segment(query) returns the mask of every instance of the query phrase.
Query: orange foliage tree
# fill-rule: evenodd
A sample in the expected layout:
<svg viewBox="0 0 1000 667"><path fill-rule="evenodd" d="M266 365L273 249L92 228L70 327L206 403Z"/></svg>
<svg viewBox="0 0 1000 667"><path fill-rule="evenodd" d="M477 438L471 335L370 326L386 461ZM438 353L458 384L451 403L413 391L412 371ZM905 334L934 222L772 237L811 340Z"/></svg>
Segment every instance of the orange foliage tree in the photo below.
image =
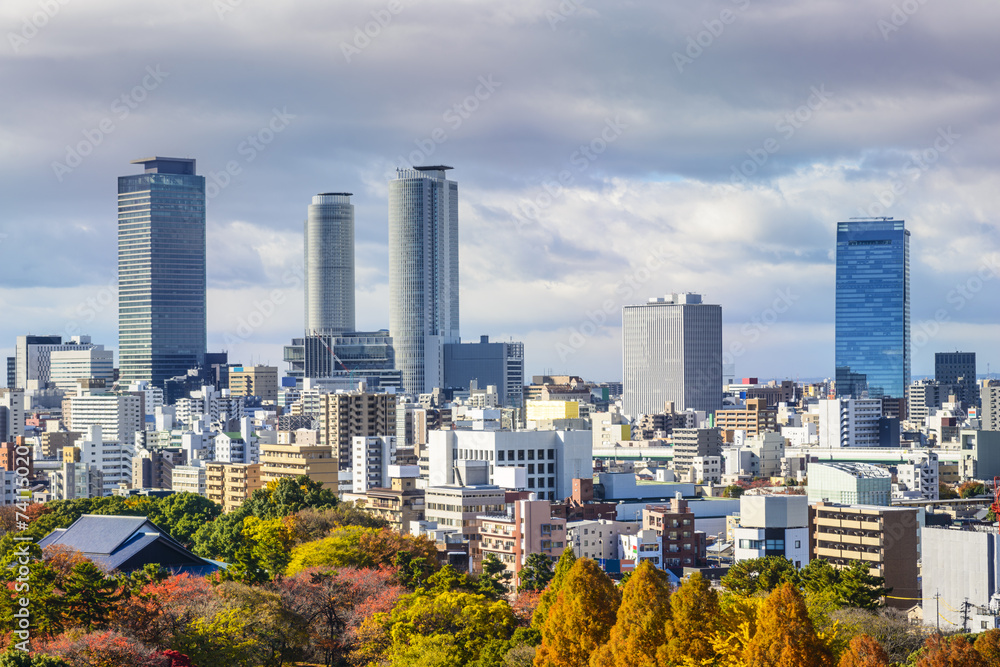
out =
<svg viewBox="0 0 1000 667"><path fill-rule="evenodd" d="M575 667L587 665L592 653L608 640L611 629L615 624L617 611L620 603L620 595L614 584L592 559L583 558L576 561L570 570L557 597L541 627L542 641L537 650L534 663L535 667Z"/></svg>
<svg viewBox="0 0 1000 667"><path fill-rule="evenodd" d="M670 598L671 616L665 627L666 643L657 650L657 657L662 665L677 665L692 662L696 664L710 663L717 657L713 645L713 637L718 621L720 611L718 595L710 586L709 581L696 572L686 579Z"/></svg>
<svg viewBox="0 0 1000 667"><path fill-rule="evenodd" d="M993 629L979 634L976 638L974 644L974 648L983 658L990 667L1000 667L1000 630Z"/></svg>
<svg viewBox="0 0 1000 667"><path fill-rule="evenodd" d="M842 656L837 667L889 667L890 663L888 656L880 644L870 636L864 634L853 637L847 650Z"/></svg>
<svg viewBox="0 0 1000 667"><path fill-rule="evenodd" d="M804 599L798 589L790 583L784 583L770 594L760 609L756 632L744 651L746 667L832 667L834 660L830 650L818 636L808 615Z"/></svg>
<svg viewBox="0 0 1000 667"><path fill-rule="evenodd" d="M961 636L950 638L946 638L939 634L934 634L927 639L924 645L923 654L916 663L916 667L988 667L988 664L981 654L976 651L972 643Z"/></svg>
<svg viewBox="0 0 1000 667"><path fill-rule="evenodd" d="M622 602L618 610L616 622L610 633L609 641L597 650L591 657L590 667L657 667L656 654L658 647L666 643L666 624L670 617L670 590L669 579L665 572L656 568L647 560L639 565L622 589Z"/></svg>

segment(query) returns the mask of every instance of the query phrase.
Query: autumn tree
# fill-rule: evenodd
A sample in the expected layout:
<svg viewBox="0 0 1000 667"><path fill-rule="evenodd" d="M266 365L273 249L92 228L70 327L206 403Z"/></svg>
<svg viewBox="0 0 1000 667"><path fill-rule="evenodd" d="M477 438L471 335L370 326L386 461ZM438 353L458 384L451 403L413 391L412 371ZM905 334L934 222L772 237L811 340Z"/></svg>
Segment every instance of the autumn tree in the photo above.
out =
<svg viewBox="0 0 1000 667"><path fill-rule="evenodd" d="M355 526L346 526L333 530L327 538L298 545L292 550L286 574L292 576L304 569L317 566L340 567L348 566L361 568L400 567L404 562L409 563L417 562L424 571L435 569L437 553L434 543L424 536L402 535L388 528L378 529Z"/></svg>
<svg viewBox="0 0 1000 667"><path fill-rule="evenodd" d="M742 560L734 564L726 575L722 578L721 583L727 591L744 596L750 596L760 592L769 593L785 582L798 583L798 571L794 564L786 558L781 556L766 556L766 557Z"/></svg>
<svg viewBox="0 0 1000 667"><path fill-rule="evenodd" d="M548 585L544 590L532 618L532 626L539 630L547 617L549 610L556 600L565 580L577 559L571 547L567 547L558 561L553 576Z"/></svg>
<svg viewBox="0 0 1000 667"><path fill-rule="evenodd" d="M784 583L771 593L760 609L756 632L744 652L746 667L832 667L834 661L831 652L818 636L808 615L804 599L798 589L790 583Z"/></svg>
<svg viewBox="0 0 1000 667"><path fill-rule="evenodd" d="M914 627L904 612L896 609L884 607L874 611L851 608L839 609L832 614L832 619L846 632L853 635L865 634L873 638L885 650L891 663L905 663L910 655L921 648L927 635L922 627Z"/></svg>
<svg viewBox="0 0 1000 667"><path fill-rule="evenodd" d="M961 484L958 488L958 492L961 498L965 499L972 498L977 496L986 495L987 491L985 486L982 482L968 481Z"/></svg>
<svg viewBox="0 0 1000 667"><path fill-rule="evenodd" d="M542 591L552 579L553 575L552 561L546 554L538 553L532 553L527 556L519 574L518 592L531 591Z"/></svg>
<svg viewBox="0 0 1000 667"><path fill-rule="evenodd" d="M711 587L710 583L698 571L686 579L670 599L670 619L666 625L665 631L667 642L657 650L657 658L661 664L681 664L689 658L697 663L714 660L716 654L712 640L720 609L718 595Z"/></svg>
<svg viewBox="0 0 1000 667"><path fill-rule="evenodd" d="M610 632L609 640L591 656L590 667L657 667L656 654L657 648L666 642L666 625L670 617L670 591L669 578L665 572L654 567L648 560L643 560L622 589L622 601L617 613L617 619Z"/></svg>
<svg viewBox="0 0 1000 667"><path fill-rule="evenodd" d="M981 633L976 638L974 644L974 648L983 658L990 667L996 666L1000 667L1000 629L992 629Z"/></svg>
<svg viewBox="0 0 1000 667"><path fill-rule="evenodd" d="M68 622L86 628L88 632L106 625L113 608L122 598L124 593L116 579L107 576L92 561L85 561L74 566L64 583L64 595L60 598L59 603Z"/></svg>
<svg viewBox="0 0 1000 667"><path fill-rule="evenodd" d="M125 600L116 605L111 615L111 627L124 635L130 636L151 645L162 646L174 646L185 641L194 620L209 612L213 602L214 592L205 578L183 574L156 581L150 581L136 590Z"/></svg>
<svg viewBox="0 0 1000 667"><path fill-rule="evenodd" d="M857 635L851 641L847 650L842 656L837 667L889 667L891 663L885 651L877 641L868 635Z"/></svg>
<svg viewBox="0 0 1000 667"><path fill-rule="evenodd" d="M936 633L928 638L924 645L923 653L916 663L916 667L988 667L988 664L984 658L965 637L961 636L946 638Z"/></svg>
<svg viewBox="0 0 1000 667"><path fill-rule="evenodd" d="M551 607L541 628L542 640L536 651L535 667L560 667L574 665L586 665L595 651L608 640L612 628L615 624L617 611L620 603L620 595L614 584L593 560L585 558L576 561L566 576L555 602Z"/></svg>

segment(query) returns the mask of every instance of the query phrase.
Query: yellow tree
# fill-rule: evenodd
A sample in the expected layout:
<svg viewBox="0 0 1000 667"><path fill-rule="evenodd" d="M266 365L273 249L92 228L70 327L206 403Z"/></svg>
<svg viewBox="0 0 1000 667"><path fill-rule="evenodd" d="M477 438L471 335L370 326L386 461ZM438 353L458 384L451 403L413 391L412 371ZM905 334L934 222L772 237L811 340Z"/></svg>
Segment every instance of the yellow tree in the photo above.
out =
<svg viewBox="0 0 1000 667"><path fill-rule="evenodd" d="M846 652L842 656L837 667L889 667L890 663L888 656L882 646L874 639L868 635L863 634L854 637L851 641Z"/></svg>
<svg viewBox="0 0 1000 667"><path fill-rule="evenodd" d="M961 636L946 639L939 634L934 634L926 640L922 655L916 663L916 667L988 667L988 663L980 653L976 651L972 643Z"/></svg>
<svg viewBox="0 0 1000 667"><path fill-rule="evenodd" d="M718 621L720 609L718 595L710 586L709 581L696 572L686 579L671 597L671 617L665 627L667 642L657 650L657 659L660 665L714 664L716 653L713 646L713 639Z"/></svg>
<svg viewBox="0 0 1000 667"><path fill-rule="evenodd" d="M798 589L790 583L784 583L770 594L760 609L756 632L744 651L744 661L747 667L832 667L834 663L833 654L817 634L808 614L804 599Z"/></svg>
<svg viewBox="0 0 1000 667"><path fill-rule="evenodd" d="M537 650L534 663L535 667L586 667L593 653L608 640L611 629L615 624L617 611L620 603L620 595L613 583L593 560L584 558L576 561L570 570L541 628L542 641Z"/></svg>
<svg viewBox="0 0 1000 667"><path fill-rule="evenodd" d="M978 635L974 642L974 648L983 658L990 667L1000 667L1000 630L996 629L991 629Z"/></svg>
<svg viewBox="0 0 1000 667"><path fill-rule="evenodd" d="M569 572L577 560L572 548L567 547L558 561L552 578L542 593L541 598L532 618L532 627L538 629L544 624L550 609L557 597Z"/></svg>
<svg viewBox="0 0 1000 667"><path fill-rule="evenodd" d="M656 667L656 650L666 642L666 624L670 617L670 592L669 579L665 572L656 568L648 561L641 562L622 589L622 602L618 610L616 622L610 633L610 639L591 656L590 667Z"/></svg>

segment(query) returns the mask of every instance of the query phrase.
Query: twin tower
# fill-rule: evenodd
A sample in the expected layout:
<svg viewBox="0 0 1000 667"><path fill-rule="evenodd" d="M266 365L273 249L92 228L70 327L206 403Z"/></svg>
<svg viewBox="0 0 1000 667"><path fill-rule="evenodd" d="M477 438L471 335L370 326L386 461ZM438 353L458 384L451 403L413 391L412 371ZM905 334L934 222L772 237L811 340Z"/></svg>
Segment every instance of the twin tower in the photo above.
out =
<svg viewBox="0 0 1000 667"><path fill-rule="evenodd" d="M390 332L395 353L395 367L400 371L402 390L413 394L425 393L444 383L444 344L459 342L458 185L445 177L449 166L423 166L410 169L397 169L396 178L389 182L389 240ZM351 193L323 193L315 196L309 208L304 235L305 263L305 314L306 336L335 336L356 331L355 316L354 207L350 202Z"/></svg>

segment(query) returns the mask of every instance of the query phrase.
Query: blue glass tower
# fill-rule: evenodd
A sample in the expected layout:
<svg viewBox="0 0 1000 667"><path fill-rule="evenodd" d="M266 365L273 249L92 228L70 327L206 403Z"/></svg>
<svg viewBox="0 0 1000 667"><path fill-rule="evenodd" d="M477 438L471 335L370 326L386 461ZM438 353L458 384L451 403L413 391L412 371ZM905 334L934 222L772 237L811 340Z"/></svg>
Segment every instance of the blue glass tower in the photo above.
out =
<svg viewBox="0 0 1000 667"><path fill-rule="evenodd" d="M145 173L118 177L118 215L119 341L120 380L124 386L136 380L147 380L162 388L166 379L184 374L204 360L207 342L205 178L195 174L195 159L152 157L131 162L145 166Z"/></svg>
<svg viewBox="0 0 1000 667"><path fill-rule="evenodd" d="M910 381L910 302L909 279L909 233L901 220L877 218L838 223L836 265L836 392L838 396L860 396L864 390L871 397L905 397L905 391Z"/></svg>

